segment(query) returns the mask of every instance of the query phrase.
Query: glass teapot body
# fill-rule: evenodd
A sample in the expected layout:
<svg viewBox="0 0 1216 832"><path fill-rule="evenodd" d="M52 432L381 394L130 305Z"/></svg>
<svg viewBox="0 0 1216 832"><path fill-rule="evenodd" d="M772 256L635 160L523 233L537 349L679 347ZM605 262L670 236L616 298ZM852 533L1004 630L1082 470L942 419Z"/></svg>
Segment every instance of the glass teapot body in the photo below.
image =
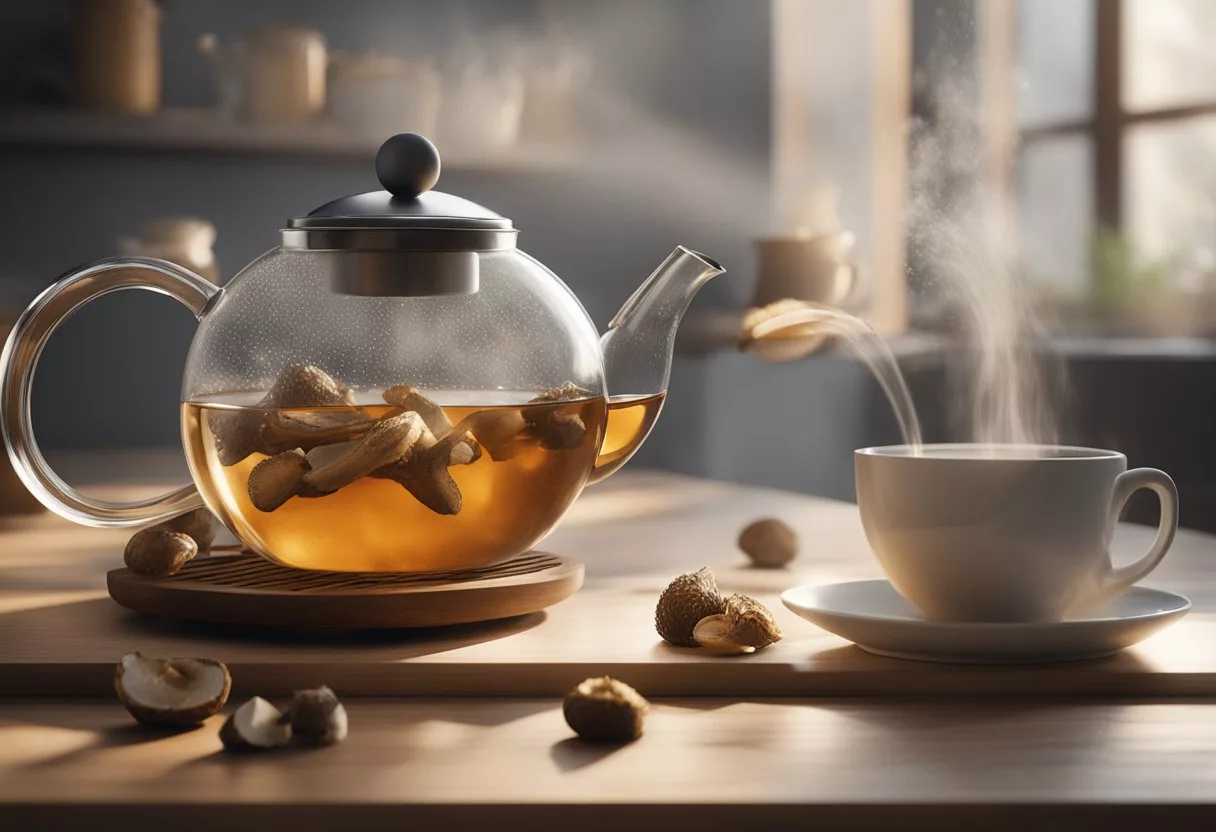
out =
<svg viewBox="0 0 1216 832"><path fill-rule="evenodd" d="M207 306L190 352L183 384L182 433L194 481L207 505L253 550L289 566L345 571L426 571L477 567L526 551L556 523L593 473L608 417L597 331L580 304L557 277L518 249L480 254L480 288L476 293L417 297L361 297L327 291L332 268L327 253L276 249L246 268ZM369 428L407 412L420 413L424 425L401 461L400 445L389 444L343 474L340 466L376 445ZM303 473L295 493L262 494L275 467ZM322 479L326 466L340 470L336 479Z"/></svg>

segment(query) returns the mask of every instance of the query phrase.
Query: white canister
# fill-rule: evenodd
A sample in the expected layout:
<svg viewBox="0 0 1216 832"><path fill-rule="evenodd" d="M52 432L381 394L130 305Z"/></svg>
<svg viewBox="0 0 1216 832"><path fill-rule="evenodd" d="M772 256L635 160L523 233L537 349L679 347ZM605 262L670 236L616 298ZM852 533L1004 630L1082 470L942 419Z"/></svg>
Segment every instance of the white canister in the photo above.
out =
<svg viewBox="0 0 1216 832"><path fill-rule="evenodd" d="M433 135L436 130L440 105L441 79L437 70L429 64L376 53L349 55L338 53L331 56L330 65L328 114L331 121L345 128L365 135L381 137L403 132Z"/></svg>

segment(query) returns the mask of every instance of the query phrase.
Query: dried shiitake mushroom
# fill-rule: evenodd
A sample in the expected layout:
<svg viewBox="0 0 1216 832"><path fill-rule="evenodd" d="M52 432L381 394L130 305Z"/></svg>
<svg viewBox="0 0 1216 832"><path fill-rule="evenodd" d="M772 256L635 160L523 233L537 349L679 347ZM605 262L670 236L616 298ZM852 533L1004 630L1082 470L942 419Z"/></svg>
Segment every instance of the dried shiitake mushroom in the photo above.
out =
<svg viewBox="0 0 1216 832"><path fill-rule="evenodd" d="M586 434L586 426L579 414L551 410L540 414L532 414L529 423L541 446L548 450L571 450L580 447Z"/></svg>
<svg viewBox="0 0 1216 832"><path fill-rule="evenodd" d="M675 645L690 647L699 646L693 635L696 624L705 617L722 613L725 609L724 601L717 587L712 568L705 567L698 571L682 575L673 580L660 596L655 613L656 630L663 639Z"/></svg>
<svg viewBox="0 0 1216 832"><path fill-rule="evenodd" d="M382 395L383 400L388 404L405 411L413 411L418 413L434 436L441 437L447 434L452 428L452 424L443 407L415 388L405 385L397 385L385 391Z"/></svg>
<svg viewBox="0 0 1216 832"><path fill-rule="evenodd" d="M476 411L454 428L455 432L471 431L477 441L485 450L493 461L498 462L510 460L528 448L527 434L528 424L520 410L511 408Z"/></svg>
<svg viewBox="0 0 1216 832"><path fill-rule="evenodd" d="M277 509L298 493L304 485L304 477L311 469L309 462L300 450L289 450L263 460L253 468L248 479L247 488L250 499L255 508L263 512L270 512Z"/></svg>
<svg viewBox="0 0 1216 832"><path fill-rule="evenodd" d="M280 446L267 447L262 433L268 414L272 415L276 408L335 407L352 407L356 404L353 391L313 364L290 364L282 371L269 391L251 410L211 410L207 412L208 425L215 440L218 459L223 466L235 465L254 452L265 452L270 455L288 448ZM271 431L277 441L285 441Z"/></svg>
<svg viewBox="0 0 1216 832"><path fill-rule="evenodd" d="M768 646L783 638L780 629L768 609L754 599L740 594L733 594L724 601L724 613L709 616L698 622L694 629L694 637L698 644L715 652L728 653L750 653Z"/></svg>
<svg viewBox="0 0 1216 832"><path fill-rule="evenodd" d="M363 412L343 410L327 411L281 411L276 410L266 414L260 428L261 443L259 449L263 453L271 454L288 450L300 449L306 452L319 447L347 441L361 437L374 425L375 420Z"/></svg>
<svg viewBox="0 0 1216 832"><path fill-rule="evenodd" d="M162 577L174 574L198 554L198 546L194 539L184 533L171 531L160 524L141 530L131 537L124 550L124 562L133 573L149 577Z"/></svg>
<svg viewBox="0 0 1216 832"><path fill-rule="evenodd" d="M523 415L528 425L543 447L549 450L570 450L580 446L586 434L586 427L580 415L550 408L524 408ZM561 386L551 389L531 399L530 403L549 403L578 400L590 397L590 393L569 381Z"/></svg>
<svg viewBox="0 0 1216 832"><path fill-rule="evenodd" d="M711 652L723 654L745 654L755 652L756 648L752 646L738 643L731 639L731 626L725 614L710 615L698 622L693 631L694 637L698 645Z"/></svg>
<svg viewBox="0 0 1216 832"><path fill-rule="evenodd" d="M459 434L454 431L437 444L435 454L446 466L473 464L483 456L481 446L470 432Z"/></svg>
<svg viewBox="0 0 1216 832"><path fill-rule="evenodd" d="M766 518L753 522L744 528L738 537L738 546L751 560L755 566L763 568L781 568L793 560L798 553L798 537L792 528L777 518Z"/></svg>
<svg viewBox="0 0 1216 832"><path fill-rule="evenodd" d="M295 363L284 368L266 396L258 406L262 408L355 406L356 402L352 390L315 365Z"/></svg>
<svg viewBox="0 0 1216 832"><path fill-rule="evenodd" d="M192 538L196 543L199 555L209 554L216 535L217 529L220 524L213 514L207 508L199 508L173 518L158 525L171 531L185 534Z"/></svg>
<svg viewBox="0 0 1216 832"><path fill-rule="evenodd" d="M314 497L331 493L365 476L393 479L407 489L422 503L437 513L448 515L460 513L463 496L447 469L453 465L471 464L481 457L481 447L471 432L462 428L448 430L440 437L436 437L419 411L411 410L373 421L359 439L317 445L302 454L303 443L293 442L296 446L261 461L250 473L248 491L252 504L261 511L274 511L293 496ZM411 388L399 387L385 392L386 399L416 404L431 413L432 424L450 426L450 422L437 404ZM274 422L269 421L263 427L264 434Z"/></svg>
<svg viewBox="0 0 1216 832"><path fill-rule="evenodd" d="M749 596L738 594L732 594L725 599L725 615L731 627L730 634L731 639L738 643L760 649L779 641L782 637L781 631L770 611L762 604Z"/></svg>
<svg viewBox="0 0 1216 832"><path fill-rule="evenodd" d="M318 446L308 451L305 456L310 468L320 468L337 460L350 453L358 443L357 439L350 441Z"/></svg>
<svg viewBox="0 0 1216 832"><path fill-rule="evenodd" d="M260 697L253 697L238 708L222 726L219 736L226 750L234 751L262 750L285 746L292 739L292 727L281 712L266 700Z"/></svg>
<svg viewBox="0 0 1216 832"><path fill-rule="evenodd" d="M452 430L437 442L429 430L424 430L424 435L404 458L378 469L372 476L394 480L405 488L426 507L441 515L458 515L462 508L462 494L448 470L449 466L470 464L481 457L481 448L471 433Z"/></svg>
<svg viewBox="0 0 1216 832"><path fill-rule="evenodd" d="M475 412L455 427L456 432L470 431L494 461L508 461L537 443L549 450L566 450L580 447L586 433L586 427L580 415L548 407L525 407L518 409L499 408ZM586 398L592 394L568 381L560 387L548 390L531 399L528 403L540 405Z"/></svg>
<svg viewBox="0 0 1216 832"><path fill-rule="evenodd" d="M114 684L118 698L137 721L146 725L187 728L198 724L222 710L229 694L231 678L227 667L222 662L198 658L148 658L135 651L124 656L115 668Z"/></svg>
<svg viewBox="0 0 1216 832"><path fill-rule="evenodd" d="M426 425L417 413L411 411L400 415L379 420L347 454L334 461L311 470L304 475L303 482L320 492L330 493L372 472L405 456L420 438Z"/></svg>
<svg viewBox="0 0 1216 832"><path fill-rule="evenodd" d="M650 704L631 686L610 677L605 676L586 679L565 695L563 702L563 714L567 723L581 739L592 742L623 743L638 739L642 735L644 719Z"/></svg>
<svg viewBox="0 0 1216 832"><path fill-rule="evenodd" d="M305 743L315 745L331 745L344 741L348 732L348 720L346 710L333 691L327 685L312 689L296 691L288 713L293 736Z"/></svg>
<svg viewBox="0 0 1216 832"><path fill-rule="evenodd" d="M567 381L558 387L547 390L532 398L529 402L538 403L579 400L590 397L592 393L571 382Z"/></svg>
<svg viewBox="0 0 1216 832"><path fill-rule="evenodd" d="M383 393L384 400L391 405L419 415L426 424L419 439L405 455L375 471L372 476L394 480L405 488L422 504L441 515L457 515L462 510L462 493L448 470L450 466L470 464L480 458L483 449L470 430L471 422L468 418L454 428L443 407L415 388L400 384Z"/></svg>
<svg viewBox="0 0 1216 832"><path fill-rule="evenodd" d="M204 507L182 514L136 533L128 542L124 552L125 564L135 573L151 577L161 577L174 574L193 558L210 553L219 523L211 512Z"/></svg>
<svg viewBox="0 0 1216 832"><path fill-rule="evenodd" d="M217 457L222 466L231 466L237 464L259 449L260 440L259 432L263 417L263 413L247 410L206 410L205 416L209 430L214 439Z"/></svg>

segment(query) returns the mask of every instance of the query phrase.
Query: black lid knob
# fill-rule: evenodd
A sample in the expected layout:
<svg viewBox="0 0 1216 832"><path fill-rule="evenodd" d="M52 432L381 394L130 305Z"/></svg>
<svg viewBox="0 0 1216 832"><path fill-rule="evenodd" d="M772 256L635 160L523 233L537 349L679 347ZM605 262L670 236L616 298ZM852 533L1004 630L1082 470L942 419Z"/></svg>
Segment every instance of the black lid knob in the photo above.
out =
<svg viewBox="0 0 1216 832"><path fill-rule="evenodd" d="M403 133L392 136L381 145L375 160L376 173L381 185L396 198L409 200L417 197L433 188L438 180L441 168L439 153L433 143L421 135L413 133Z"/></svg>

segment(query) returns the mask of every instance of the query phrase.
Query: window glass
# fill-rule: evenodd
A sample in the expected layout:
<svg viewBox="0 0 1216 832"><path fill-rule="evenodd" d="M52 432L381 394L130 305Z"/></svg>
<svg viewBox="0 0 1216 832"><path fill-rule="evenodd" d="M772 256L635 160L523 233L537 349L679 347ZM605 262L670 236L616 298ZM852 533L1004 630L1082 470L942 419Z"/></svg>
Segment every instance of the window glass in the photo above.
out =
<svg viewBox="0 0 1216 832"><path fill-rule="evenodd" d="M1129 128L1124 148L1125 182L1124 217L1128 235L1139 253L1152 260L1169 262L1170 284L1179 289L1196 290L1208 283L1216 250L1216 116L1137 125Z"/></svg>
<svg viewBox="0 0 1216 832"><path fill-rule="evenodd" d="M1071 295L1083 293L1088 285L1088 249L1092 228L1092 143L1087 135L1078 134L1039 139L1022 147L1018 178L1020 247L1023 268L1030 280L1056 293Z"/></svg>
<svg viewBox="0 0 1216 832"><path fill-rule="evenodd" d="M1017 107L1019 124L1024 127L1084 119L1092 116L1094 49L1094 0L1019 0L1017 17Z"/></svg>
<svg viewBox="0 0 1216 832"><path fill-rule="evenodd" d="M1216 40L1216 3L1211 0L1123 0L1122 41L1122 85L1125 108L1134 111L1178 106L1216 99L1216 49L1211 48ZM1068 2L1054 4L1066 8Z"/></svg>

